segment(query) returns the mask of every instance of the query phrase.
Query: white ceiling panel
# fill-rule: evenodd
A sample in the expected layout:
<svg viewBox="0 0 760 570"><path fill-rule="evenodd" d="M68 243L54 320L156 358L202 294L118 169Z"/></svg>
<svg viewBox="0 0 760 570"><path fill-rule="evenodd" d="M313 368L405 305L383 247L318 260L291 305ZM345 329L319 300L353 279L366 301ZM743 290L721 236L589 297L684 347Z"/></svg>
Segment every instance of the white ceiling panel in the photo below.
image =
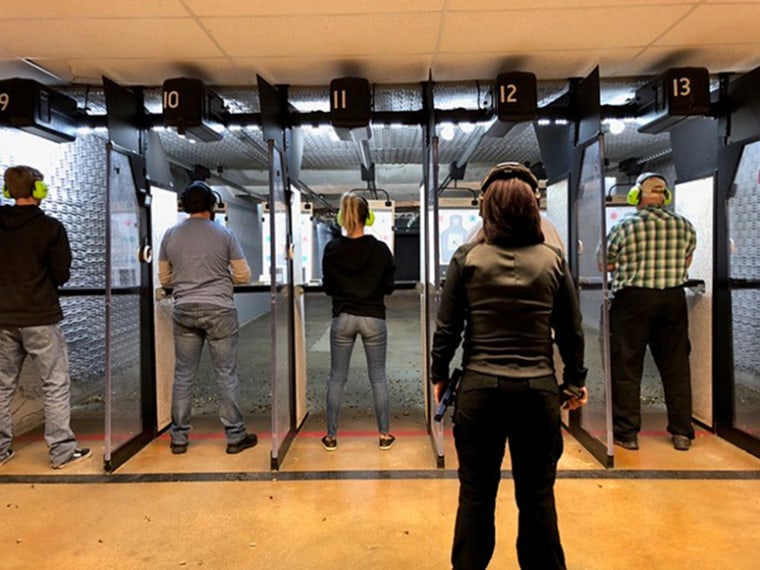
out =
<svg viewBox="0 0 760 570"><path fill-rule="evenodd" d="M694 46L720 44L737 44L747 42L757 42L760 37L760 2L754 2L750 4L726 4L704 5L698 7L681 22L668 31L667 35L661 38L655 43L659 46Z"/></svg>
<svg viewBox="0 0 760 570"><path fill-rule="evenodd" d="M433 12L443 10L444 0L384 0L380 2L376 0L290 0L282 2L274 2L270 0L249 0L244 2L239 0L184 0L185 4L191 9L194 14L201 16L262 16L285 15L326 14L332 15L388 13L405 12Z"/></svg>
<svg viewBox="0 0 760 570"><path fill-rule="evenodd" d="M61 56L75 58L98 56L116 59L151 58L166 60L210 57L223 55L194 19L146 20L135 19L127 20L68 20L61 33L33 34L30 42L30 28L13 21L0 21L0 40L5 48L19 57L40 58ZM34 22L40 29L51 26L40 22Z"/></svg>
<svg viewBox="0 0 760 570"><path fill-rule="evenodd" d="M93 58L70 60L70 73L81 83L100 84L103 75L118 83L126 85L161 86L164 80L174 77L190 77L201 79L210 85L235 85L243 83L238 77L239 72L226 58L180 61L170 61L134 58L127 61ZM55 70L49 66L45 65L47 69Z"/></svg>
<svg viewBox="0 0 760 570"><path fill-rule="evenodd" d="M568 10L562 9L545 11L539 14L528 11L498 12L473 12L449 13L446 18L445 29L440 46L441 52L501 52L520 53L564 49L590 49L605 50L610 48L646 46L656 39L679 20L689 10L685 5L655 7L645 10L639 7L628 7ZM551 30L562 30L552 34Z"/></svg>
<svg viewBox="0 0 760 570"><path fill-rule="evenodd" d="M273 83L286 83L292 85L328 85L332 78L347 76L359 76L367 78L371 83L415 83L427 79L432 57L424 54L418 55L409 54L402 63L391 57L364 57L359 60L352 60L348 58L320 57L278 58L280 57L250 59L246 58L234 58L234 62L241 71L248 72L253 76L257 73ZM293 72L294 68L298 69L297 73Z"/></svg>
<svg viewBox="0 0 760 570"><path fill-rule="evenodd" d="M206 18L202 21L227 54L234 57L313 56L356 56L429 53L434 49L438 30L438 19L419 14L402 15L377 15L372 17L350 16L323 16L307 17L303 16L262 18Z"/></svg>
<svg viewBox="0 0 760 570"><path fill-rule="evenodd" d="M620 76L619 72L613 72L636 57L641 50L637 49L607 49L601 57L595 50L554 50L516 58L512 58L490 54L465 55L461 54L442 54L437 58L433 76L442 81L466 80L495 78L499 73L509 71L529 71L535 73L538 79L549 79L558 77L558 73L569 72L566 77L578 77L587 75L597 64L604 76ZM490 72L481 76L470 75L473 71L468 71L468 64L476 56L479 62L478 71L488 68Z"/></svg>
<svg viewBox="0 0 760 570"><path fill-rule="evenodd" d="M633 2L629 0L511 0L507 1L503 0L449 0L447 7L449 11L495 11L530 10L541 11L547 8L578 8L628 6L632 4L643 6L658 6L663 4L662 0L637 0ZM700 4L705 0L668 0L667 4Z"/></svg>
<svg viewBox="0 0 760 570"><path fill-rule="evenodd" d="M53 85L65 85L83 106L83 93L87 91L89 108L104 112L101 79L104 75L122 85L156 87L145 92L151 112L160 112L160 86L165 79L181 76L199 78L222 93L232 112L258 112L257 73L273 84L291 85L290 96L307 110L311 104L323 102L330 79L349 75L366 77L374 86L376 110L409 110L421 107L421 84L431 72L436 85L436 105L459 104L458 93L474 93L471 107L485 101L486 91L499 72L513 70L533 71L538 77L540 98L544 103L567 90L569 77L583 77L599 65L604 99L611 102L620 91L633 90L651 76L674 66L706 66L711 73L747 71L760 65L760 0L386 0L129 0L3 0L0 15L0 78L27 77ZM170 159L185 164L223 165L231 180L246 178L238 169L264 169L267 152L259 129L226 132L221 142L194 145L170 132L161 134ZM380 184L390 179L387 173L393 171L399 184L407 183L413 197L420 179L421 129L386 127L375 128L370 145ZM306 131L303 181L317 185L336 179L355 180L359 173L359 153L356 144L336 143L329 128ZM537 160L540 154L531 128L480 141L472 160L484 169L496 160ZM605 151L612 164L631 157L658 156L667 151L667 141L635 132L610 140ZM458 158L476 138L458 130L454 140L440 145L445 162Z"/></svg>
<svg viewBox="0 0 760 570"><path fill-rule="evenodd" d="M131 1L117 0L3 0L0 12L0 20L9 19L55 19L70 20L88 18L130 18L181 17L189 15L181 0L135 0Z"/></svg>
<svg viewBox="0 0 760 570"><path fill-rule="evenodd" d="M630 70L633 75L658 73L670 67L680 67L685 66L706 67L711 73L730 72L746 72L760 66L760 42L753 44L746 44L730 46L715 46L695 47L679 51L674 54L673 48L657 47L652 47L643 52L639 58L641 65L649 61L649 66L635 67L636 62L631 62L632 66Z"/></svg>

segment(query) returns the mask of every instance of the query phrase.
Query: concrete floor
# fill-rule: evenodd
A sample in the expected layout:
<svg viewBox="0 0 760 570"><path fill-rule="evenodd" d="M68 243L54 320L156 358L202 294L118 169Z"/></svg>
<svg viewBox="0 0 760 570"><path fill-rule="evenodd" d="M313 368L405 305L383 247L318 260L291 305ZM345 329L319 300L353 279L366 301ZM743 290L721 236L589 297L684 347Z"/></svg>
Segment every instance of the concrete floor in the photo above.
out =
<svg viewBox="0 0 760 570"><path fill-rule="evenodd" d="M447 569L457 498L456 461L450 434L446 439L447 467L437 470L429 440L414 418L399 419L396 445L389 451L378 450L376 434L361 417L347 422L336 453L322 450L323 418L309 416L277 473L269 471L269 438L262 423L251 418L249 427L262 430L260 446L237 455L226 455L219 423L207 418L197 420L187 455L171 456L166 435L161 436L112 475L102 475L102 442L95 439L82 441L96 449L93 459L60 472L47 469L45 442L29 438L16 445L17 458L0 468L0 568L18 569L267 568ZM625 569L710 570L718 568L756 569L760 534L760 461L706 432L700 432L690 453L675 452L666 436L654 431L642 436L640 452L616 451L616 470L605 470L568 434L556 489L561 531L570 569ZM507 459L497 510L498 546L490 569L517 568L514 546L517 519Z"/></svg>
<svg viewBox="0 0 760 570"><path fill-rule="evenodd" d="M361 347L357 346L340 427L338 451L328 454L318 442L325 430L324 395L330 349L324 337L330 318L323 298L310 302L308 416L277 472L271 472L271 442L267 383L256 381L260 373L254 365L243 393L249 429L260 434L260 445L239 455L226 455L221 427L215 417L215 394L209 383L197 393L196 415L188 454L172 456L164 433L111 475L103 474L103 415L95 409L78 409L73 421L82 444L94 448L94 458L66 470L53 471L48 468L47 451L39 429L15 438L16 458L0 468L0 569L282 568L287 569L447 569L457 499L456 458L450 431L445 431L446 468L438 470L421 411L417 347L405 339L419 336L416 309L410 295L400 295L388 323L392 331L389 370L392 393L392 432L399 438L392 450L380 452ZM570 569L645 569L670 570L755 569L760 551L760 460L701 429L690 453L675 452L664 430L665 414L655 406L647 408L638 453L615 449L615 470L606 470L567 433L556 489L561 531ZM514 546L517 519L507 458L497 512L497 549L490 569L517 568Z"/></svg>

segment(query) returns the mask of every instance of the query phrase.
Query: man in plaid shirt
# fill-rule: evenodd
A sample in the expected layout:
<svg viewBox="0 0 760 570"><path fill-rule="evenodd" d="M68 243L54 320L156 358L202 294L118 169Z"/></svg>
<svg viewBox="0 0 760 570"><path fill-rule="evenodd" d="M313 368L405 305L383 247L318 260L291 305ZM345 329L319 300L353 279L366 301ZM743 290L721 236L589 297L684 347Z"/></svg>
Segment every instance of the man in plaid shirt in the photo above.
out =
<svg viewBox="0 0 760 570"><path fill-rule="evenodd" d="M624 218L612 227L607 238L607 270L613 273L611 287L613 295L610 311L612 392L615 443L625 449L638 450L638 433L641 428L640 393L644 356L648 344L662 379L668 415L668 428L675 449L685 451L689 449L695 432L691 423L692 410L687 307L683 287L696 245L696 233L692 224L685 218L663 207L672 201L672 195L663 176L655 173L643 173L629 194L628 201L637 206L637 213Z"/></svg>

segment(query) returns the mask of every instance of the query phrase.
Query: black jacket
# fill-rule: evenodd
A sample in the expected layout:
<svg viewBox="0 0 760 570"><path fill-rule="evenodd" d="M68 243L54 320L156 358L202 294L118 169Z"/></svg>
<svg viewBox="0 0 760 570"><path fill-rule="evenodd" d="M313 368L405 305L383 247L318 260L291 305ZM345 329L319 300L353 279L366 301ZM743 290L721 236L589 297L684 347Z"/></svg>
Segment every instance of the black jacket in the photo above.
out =
<svg viewBox="0 0 760 570"><path fill-rule="evenodd" d="M531 379L554 375L552 329L564 364L564 381L581 387L585 384L584 340L578 299L573 280L563 258L557 250L544 244L521 247L503 247L482 243L471 243L460 247L450 261L437 318L437 328L433 338L431 372L433 384L449 379L449 366L464 332L463 369L488 375L516 379Z"/></svg>
<svg viewBox="0 0 760 570"><path fill-rule="evenodd" d="M58 297L57 288L69 280L72 257L69 242L64 226L58 220L46 215L38 206L1 206L0 211L0 247L2 251L0 258L0 326L17 327L48 325L60 322L63 317Z"/></svg>
<svg viewBox="0 0 760 570"><path fill-rule="evenodd" d="M384 296L393 293L395 277L395 263L388 246L371 235L365 235L358 238L339 237L330 241L325 247L322 264L323 272L323 285L325 293L332 297L332 316L336 317L341 313L385 319Z"/></svg>

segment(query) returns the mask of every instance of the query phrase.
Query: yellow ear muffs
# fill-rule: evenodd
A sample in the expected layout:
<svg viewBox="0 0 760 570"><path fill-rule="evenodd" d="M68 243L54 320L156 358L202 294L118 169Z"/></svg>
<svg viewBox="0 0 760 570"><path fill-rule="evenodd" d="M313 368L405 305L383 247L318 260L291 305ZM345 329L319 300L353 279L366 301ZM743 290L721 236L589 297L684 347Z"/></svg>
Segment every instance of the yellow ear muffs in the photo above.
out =
<svg viewBox="0 0 760 570"><path fill-rule="evenodd" d="M38 200L42 200L46 198L48 194L48 188L46 184L40 180L35 180L32 193L32 197ZM4 184L2 191L3 197L7 199L13 199L12 195Z"/></svg>
<svg viewBox="0 0 760 570"><path fill-rule="evenodd" d="M641 186L637 184L629 190L627 197L627 203L630 205L635 206L640 203L642 190ZM667 206L671 204L673 199L673 195L671 190L666 187L664 191L664 198L663 205Z"/></svg>
<svg viewBox="0 0 760 570"><path fill-rule="evenodd" d="M627 203L634 206L638 205L641 201L642 194L643 190L642 186L646 180L653 178L657 178L661 180L665 183L664 194L664 199L662 205L667 206L671 204L673 199L673 192L667 185L667 181L664 176L654 172L644 172L636 179L636 183L629 191L627 197Z"/></svg>
<svg viewBox="0 0 760 570"><path fill-rule="evenodd" d="M372 226L375 221L375 215L373 210L368 209L368 213L367 217L365 221L365 226ZM339 209L336 220L339 226L343 226L343 219L342 210Z"/></svg>
<svg viewBox="0 0 760 570"><path fill-rule="evenodd" d="M33 192L32 193L32 197L38 200L42 200L46 198L48 194L48 187L44 182L40 180L36 180L34 184Z"/></svg>
<svg viewBox="0 0 760 570"><path fill-rule="evenodd" d="M639 204L641 197L641 187L637 184L628 191L627 198L627 203L630 205L635 206Z"/></svg>

